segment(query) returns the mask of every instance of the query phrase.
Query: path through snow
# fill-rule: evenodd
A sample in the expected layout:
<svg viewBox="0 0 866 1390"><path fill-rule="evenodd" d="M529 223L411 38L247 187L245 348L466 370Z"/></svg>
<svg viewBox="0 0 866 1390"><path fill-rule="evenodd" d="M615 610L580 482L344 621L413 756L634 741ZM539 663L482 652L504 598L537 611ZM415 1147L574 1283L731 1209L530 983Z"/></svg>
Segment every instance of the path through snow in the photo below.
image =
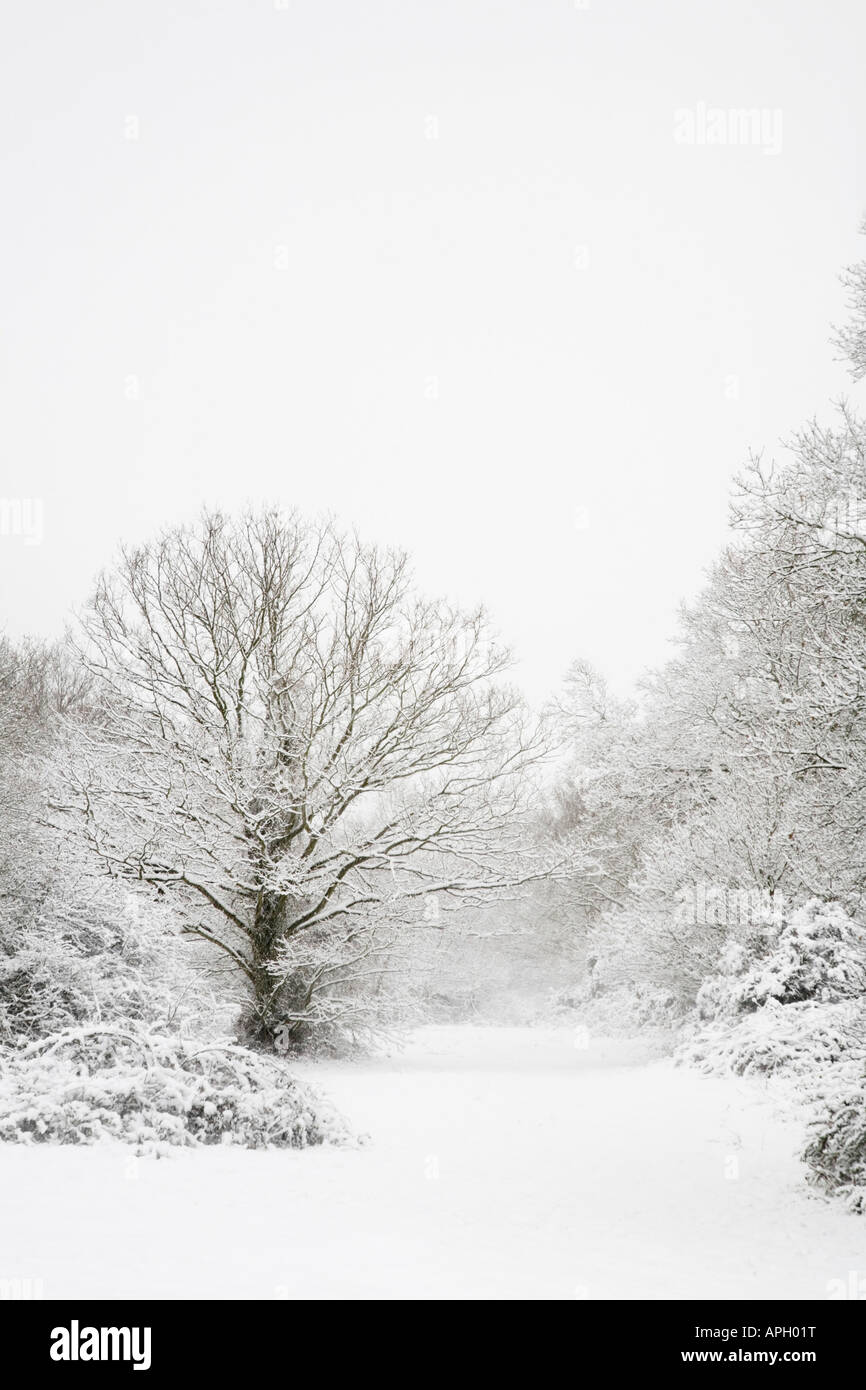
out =
<svg viewBox="0 0 866 1390"><path fill-rule="evenodd" d="M0 1278L42 1279L45 1297L272 1298L827 1298L828 1282L866 1269L866 1221L808 1194L797 1157L800 1128L781 1119L759 1083L707 1078L642 1058L633 1045L608 1043L582 1050L569 1031L469 1028L424 1029L401 1057L350 1064L306 1064L296 1069L329 1093L353 1123L371 1134L371 1144L356 1150L313 1149L297 1153L216 1149L135 1161L127 1149L0 1146Z"/></svg>

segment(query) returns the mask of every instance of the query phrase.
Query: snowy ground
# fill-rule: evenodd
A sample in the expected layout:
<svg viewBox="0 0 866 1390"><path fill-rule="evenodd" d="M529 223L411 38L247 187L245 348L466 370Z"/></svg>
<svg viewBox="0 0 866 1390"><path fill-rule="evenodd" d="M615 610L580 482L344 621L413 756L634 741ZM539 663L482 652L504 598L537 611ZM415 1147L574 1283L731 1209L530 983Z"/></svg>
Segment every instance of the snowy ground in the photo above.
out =
<svg viewBox="0 0 866 1390"><path fill-rule="evenodd" d="M608 1043L585 1049L570 1031L470 1028L424 1029L400 1058L352 1064L305 1065L296 1069L325 1089L372 1141L362 1149L264 1153L218 1149L136 1161L126 1149L0 1147L0 1279L41 1279L45 1297L272 1298L827 1298L829 1282L866 1269L866 1222L807 1193L796 1156L800 1130L780 1119L768 1094L755 1082L711 1079L640 1058L633 1045Z"/></svg>

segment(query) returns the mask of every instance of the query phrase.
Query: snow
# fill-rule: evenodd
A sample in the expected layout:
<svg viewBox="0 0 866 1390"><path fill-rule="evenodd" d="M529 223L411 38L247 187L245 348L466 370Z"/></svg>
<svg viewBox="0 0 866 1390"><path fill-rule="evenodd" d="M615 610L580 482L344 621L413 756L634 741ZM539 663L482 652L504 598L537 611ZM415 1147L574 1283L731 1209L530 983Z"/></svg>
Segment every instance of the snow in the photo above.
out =
<svg viewBox="0 0 866 1390"><path fill-rule="evenodd" d="M129 1148L109 1143L92 1148L0 1145L0 1279L41 1280L45 1298L665 1298L827 1298L830 1282L866 1268L866 1223L803 1186L802 1127L780 1115L772 1087L753 1078L710 1078L649 1058L636 1042L592 1042L570 1030L451 1027L420 1030L402 1055L353 1063L299 1064L294 1070L324 1089L371 1141L360 1148L265 1152L218 1148L136 1159Z"/></svg>

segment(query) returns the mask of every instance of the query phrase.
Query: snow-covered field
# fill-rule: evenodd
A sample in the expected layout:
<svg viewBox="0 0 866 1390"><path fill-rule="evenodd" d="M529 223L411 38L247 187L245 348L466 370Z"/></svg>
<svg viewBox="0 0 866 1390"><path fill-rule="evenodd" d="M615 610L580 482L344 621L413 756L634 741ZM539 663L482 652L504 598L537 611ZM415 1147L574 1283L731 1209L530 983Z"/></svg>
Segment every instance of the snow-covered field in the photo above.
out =
<svg viewBox="0 0 866 1390"><path fill-rule="evenodd" d="M753 1081L711 1079L643 1058L633 1044L608 1042L585 1048L570 1030L467 1028L423 1029L400 1057L349 1064L306 1064L295 1069L327 1091L371 1141L358 1149L256 1152L223 1148L137 1160L124 1148L0 1147L0 1279L41 1279L44 1297L271 1298L827 1298L829 1282L866 1269L866 1221L807 1193L797 1157L800 1129L780 1117L769 1093Z"/></svg>

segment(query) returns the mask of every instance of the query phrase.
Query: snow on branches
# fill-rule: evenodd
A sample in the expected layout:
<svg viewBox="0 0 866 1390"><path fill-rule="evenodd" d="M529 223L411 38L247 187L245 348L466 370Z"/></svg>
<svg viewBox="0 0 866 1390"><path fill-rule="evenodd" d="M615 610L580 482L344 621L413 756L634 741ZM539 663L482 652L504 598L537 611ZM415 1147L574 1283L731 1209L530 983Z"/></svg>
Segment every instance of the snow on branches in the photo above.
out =
<svg viewBox="0 0 866 1390"><path fill-rule="evenodd" d="M247 1036L268 1046L279 1035L298 1047L356 1009L361 979L396 966L383 947L394 933L428 918L430 905L476 904L552 871L559 852L532 844L523 820L545 741L503 676L509 657L490 637L482 612L464 613L414 593L404 556L272 511L231 521L215 513L122 556L114 571L102 578L86 616L83 655L98 697L95 716L69 733L65 801L90 849L109 874L135 880L171 895L187 934L209 944L247 984Z"/></svg>

